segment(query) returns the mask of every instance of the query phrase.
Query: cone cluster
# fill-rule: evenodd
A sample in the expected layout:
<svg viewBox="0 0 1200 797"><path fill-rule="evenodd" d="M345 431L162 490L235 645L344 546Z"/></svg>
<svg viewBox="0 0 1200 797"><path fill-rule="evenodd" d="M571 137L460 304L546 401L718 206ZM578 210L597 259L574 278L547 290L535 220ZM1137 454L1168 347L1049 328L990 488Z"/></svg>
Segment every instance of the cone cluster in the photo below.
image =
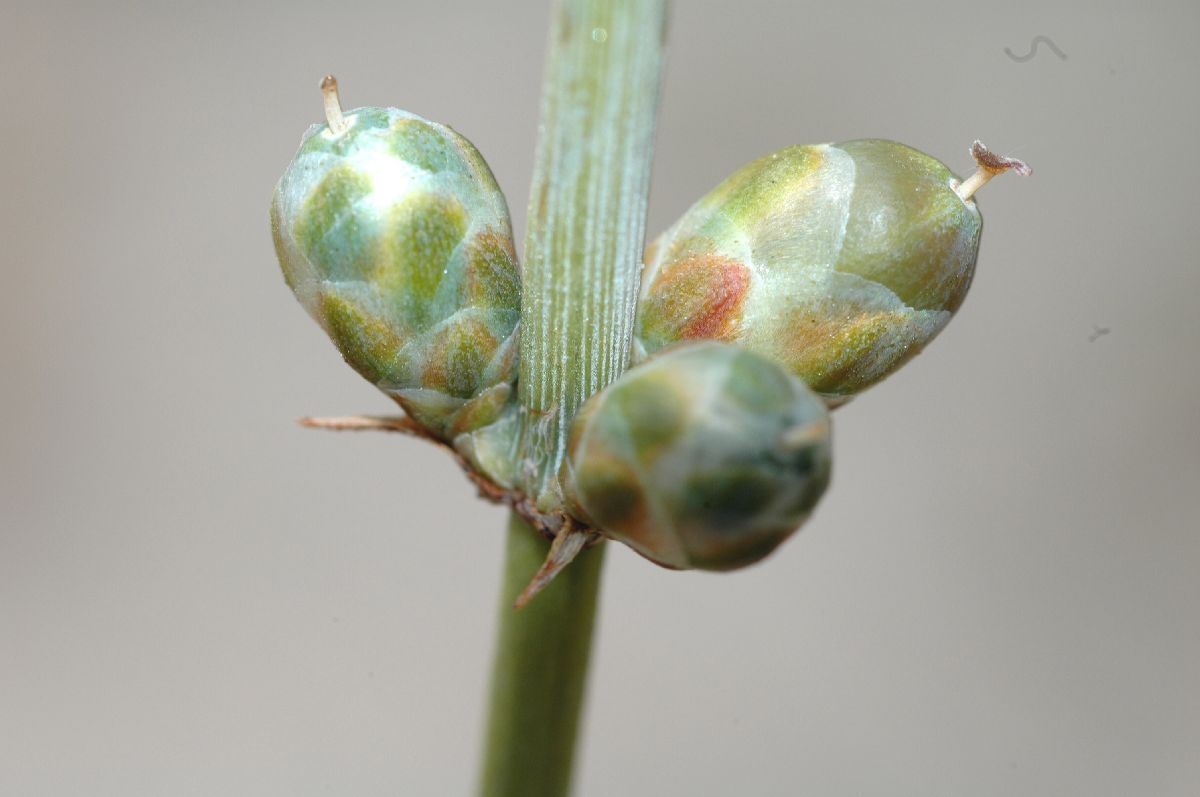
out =
<svg viewBox="0 0 1200 797"><path fill-rule="evenodd" d="M634 347L635 366L585 403L572 423L568 452L558 475L564 508L572 520L620 541L666 567L729 570L760 560L802 525L830 482L830 409L884 378L922 349L946 324L965 297L975 266L982 221L974 203L954 192L959 180L939 161L893 141L868 140L786 149L743 167L695 205L647 250ZM328 124L311 127L276 190L270 214L285 281L353 368L400 404L408 415L495 485L511 490L518 480L516 380L522 281L505 200L479 151L450 128L393 108L362 108L340 115Z"/></svg>

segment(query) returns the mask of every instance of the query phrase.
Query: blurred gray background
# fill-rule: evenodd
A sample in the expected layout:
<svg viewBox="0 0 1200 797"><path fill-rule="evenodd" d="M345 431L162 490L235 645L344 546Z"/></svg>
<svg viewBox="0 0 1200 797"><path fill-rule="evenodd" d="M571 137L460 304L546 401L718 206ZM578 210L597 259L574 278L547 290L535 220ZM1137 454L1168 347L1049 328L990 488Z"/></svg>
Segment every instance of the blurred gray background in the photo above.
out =
<svg viewBox="0 0 1200 797"><path fill-rule="evenodd" d="M835 484L805 531L760 566L728 576L662 571L617 545L609 553L578 780L578 795L1151 795L1200 794L1200 463L1197 150L1200 7L1193 3L919 3L679 2L673 11L649 228L654 234L739 165L782 146L870 136L900 139L967 173L972 138L1033 164L1033 178L1002 177L982 192L985 235L973 292L952 326L916 362L836 414ZM348 369L282 284L268 232L269 194L307 126L320 118L319 77L336 72L346 105L396 105L456 127L488 157L523 231L547 21L546 2L42 3L4 2L0 32L0 261L5 289L0 337L0 795L467 795L474 789L501 566L504 512L481 502L449 459L408 438L307 432L292 423L300 415L389 411L389 402ZM1018 63L1038 34L1059 46Z"/></svg>

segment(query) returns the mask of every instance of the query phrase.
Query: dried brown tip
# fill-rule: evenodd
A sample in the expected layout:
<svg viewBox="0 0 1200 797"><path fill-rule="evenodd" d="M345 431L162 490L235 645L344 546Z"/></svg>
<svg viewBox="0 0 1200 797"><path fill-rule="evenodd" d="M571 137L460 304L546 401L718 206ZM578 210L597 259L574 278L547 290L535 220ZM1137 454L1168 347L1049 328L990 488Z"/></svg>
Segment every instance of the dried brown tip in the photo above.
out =
<svg viewBox="0 0 1200 797"><path fill-rule="evenodd" d="M423 437L429 434L424 428L407 416L339 416L335 417L303 417L297 420L302 427L341 431L388 431L405 433Z"/></svg>
<svg viewBox="0 0 1200 797"><path fill-rule="evenodd" d="M546 559L533 578L513 603L515 609L522 609L587 547L601 539L597 532L578 528L568 520L560 529L553 540Z"/></svg>
<svg viewBox="0 0 1200 797"><path fill-rule="evenodd" d="M978 167L975 173L954 188L955 192L965 201L971 198L975 192L995 176L1010 170L1022 176L1029 176L1033 171L1026 163L1018 159L1001 156L991 151L980 141L975 140L970 148L970 152Z"/></svg>
<svg viewBox="0 0 1200 797"><path fill-rule="evenodd" d="M320 84L320 89L323 95L325 113L329 129L334 136L341 136L349 127L343 115L340 100L337 79L332 75L325 75Z"/></svg>
<svg viewBox="0 0 1200 797"><path fill-rule="evenodd" d="M970 149L970 153L980 167L997 174L1011 169L1023 177L1032 174L1032 169L1025 163L1018 159L1001 156L991 151L980 140L975 140Z"/></svg>

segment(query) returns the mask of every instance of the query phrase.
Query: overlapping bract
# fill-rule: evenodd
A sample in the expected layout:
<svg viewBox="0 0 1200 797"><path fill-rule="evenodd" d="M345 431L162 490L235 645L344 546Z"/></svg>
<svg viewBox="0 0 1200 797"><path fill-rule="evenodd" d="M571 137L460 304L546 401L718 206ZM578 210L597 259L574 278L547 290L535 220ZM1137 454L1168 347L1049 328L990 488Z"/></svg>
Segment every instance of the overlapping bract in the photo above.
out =
<svg viewBox="0 0 1200 797"><path fill-rule="evenodd" d="M771 360L736 346L708 341L673 346L632 369L584 404L571 427L568 452L559 477L571 511L655 562L671 567L727 570L745 566L767 555L802 524L826 488L830 473L830 426L826 405L800 381Z"/></svg>
<svg viewBox="0 0 1200 797"><path fill-rule="evenodd" d="M635 359L646 360L586 402L573 423L559 481L566 508L576 518L667 567L727 570L763 558L801 526L825 490L831 472L828 410L901 366L941 330L963 300L972 276L982 223L973 202L958 198L955 178L941 162L895 142L866 140L841 144L788 148L744 167L710 193L649 248L638 311ZM322 325L348 363L502 489L516 489L520 414L514 398L522 288L506 203L487 165L469 142L446 127L397 109L361 108L344 116L349 128L337 134L324 124L311 128L276 189L271 211L276 247L286 280L308 312Z"/></svg>
<svg viewBox="0 0 1200 797"><path fill-rule="evenodd" d="M946 324L967 293L977 254L982 220L973 202L961 200L953 189L955 178L944 164L907 146L883 140L861 140L841 144L790 147L743 167L696 204L648 250L638 321L638 338L644 354L687 339L716 339L739 344L777 360L835 405L885 377L922 349Z"/></svg>
<svg viewBox="0 0 1200 797"><path fill-rule="evenodd" d="M394 108L360 108L345 115L350 129L336 135L325 124L311 128L276 189L271 213L277 251L286 280L303 306L324 328L349 364L400 404L434 434L448 441L494 421L508 400L516 375L520 305L520 277L505 200L483 158L467 140L448 128Z"/></svg>

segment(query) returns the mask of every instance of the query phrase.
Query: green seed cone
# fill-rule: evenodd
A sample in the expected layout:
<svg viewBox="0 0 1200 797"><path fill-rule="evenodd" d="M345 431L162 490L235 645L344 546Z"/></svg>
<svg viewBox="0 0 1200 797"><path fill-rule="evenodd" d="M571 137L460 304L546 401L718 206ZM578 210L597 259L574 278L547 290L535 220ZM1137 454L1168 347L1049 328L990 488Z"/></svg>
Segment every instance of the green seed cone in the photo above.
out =
<svg viewBox="0 0 1200 797"><path fill-rule="evenodd" d="M978 251L981 219L973 201L960 199L952 188L958 181L943 163L899 143L863 139L842 144L790 147L743 167L694 206L648 250L638 317L638 340L645 354L686 339L717 339L739 344L776 359L834 405L886 377L922 349L945 325L967 295Z"/></svg>
<svg viewBox="0 0 1200 797"><path fill-rule="evenodd" d="M698 342L672 347L636 366L585 403L571 425L568 452L559 476L570 513L665 567L728 570L748 565L766 556L803 523L829 483L831 460L828 411L820 398L771 360L736 346L713 342Z"/></svg>
<svg viewBox="0 0 1200 797"><path fill-rule="evenodd" d="M325 125L312 126L276 188L271 210L276 249L285 278L306 310L322 325L348 363L434 433L447 441L495 419L516 378L517 333L520 309L520 279L506 203L485 161L468 141L448 128L397 109L363 108L345 114L349 129L337 136Z"/></svg>

